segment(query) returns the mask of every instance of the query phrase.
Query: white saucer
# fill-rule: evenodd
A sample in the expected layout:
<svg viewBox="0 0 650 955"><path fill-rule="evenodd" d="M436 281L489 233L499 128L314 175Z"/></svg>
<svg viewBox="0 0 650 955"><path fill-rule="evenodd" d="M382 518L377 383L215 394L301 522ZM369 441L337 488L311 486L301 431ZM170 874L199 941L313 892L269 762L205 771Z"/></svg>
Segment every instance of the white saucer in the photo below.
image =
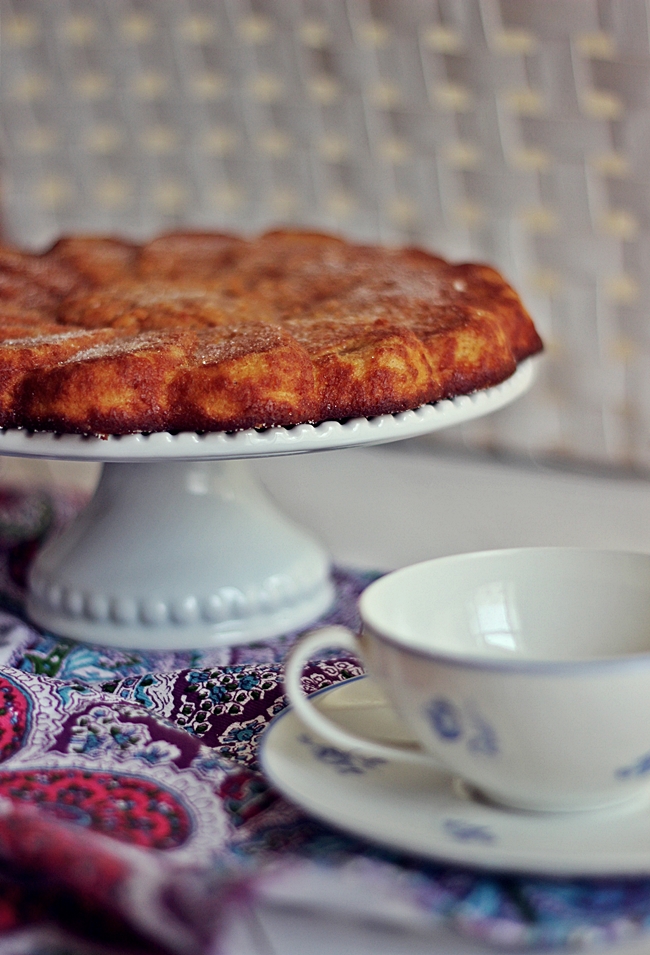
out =
<svg viewBox="0 0 650 955"><path fill-rule="evenodd" d="M433 768L421 768L397 761L381 762L336 750L304 727L290 708L275 718L263 737L259 753L263 770L275 787L296 804L333 826L376 843L427 858L492 869L561 876L650 875L650 794L644 800L605 811L543 814L512 811L476 801L457 779ZM360 677L316 693L319 708L349 730L384 740L407 742L410 734L384 702L369 677Z"/></svg>

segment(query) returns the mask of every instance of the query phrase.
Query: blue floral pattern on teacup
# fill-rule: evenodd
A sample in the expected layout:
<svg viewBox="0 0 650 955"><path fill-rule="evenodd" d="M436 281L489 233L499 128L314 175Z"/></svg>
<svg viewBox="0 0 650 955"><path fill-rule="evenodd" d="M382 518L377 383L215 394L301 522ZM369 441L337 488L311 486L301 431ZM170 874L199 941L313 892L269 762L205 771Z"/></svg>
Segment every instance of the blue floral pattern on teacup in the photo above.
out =
<svg viewBox="0 0 650 955"><path fill-rule="evenodd" d="M495 756L499 751L498 737L493 727L480 713L472 701L465 703L462 708L447 698L439 695L426 706L426 714L433 729L440 739L448 744L464 741L469 751L480 755Z"/></svg>
<svg viewBox="0 0 650 955"><path fill-rule="evenodd" d="M433 700L428 706L427 710L430 721L438 736L444 740L453 741L458 740L463 734L463 724L461 714L457 707L448 699L440 697Z"/></svg>
<svg viewBox="0 0 650 955"><path fill-rule="evenodd" d="M628 766L617 769L614 774L617 779L626 779L638 777L647 774L650 770L650 752L647 753L638 758L634 763Z"/></svg>
<svg viewBox="0 0 650 955"><path fill-rule="evenodd" d="M340 774L362 774L388 762L380 757L367 757L342 750L330 745L318 743L307 734L303 734L298 737L298 741L309 748L314 758L333 767Z"/></svg>
<svg viewBox="0 0 650 955"><path fill-rule="evenodd" d="M471 732L469 736L467 745L469 750L476 753L491 756L496 755L499 749L496 733L494 729L471 705L468 709L468 713L471 724Z"/></svg>

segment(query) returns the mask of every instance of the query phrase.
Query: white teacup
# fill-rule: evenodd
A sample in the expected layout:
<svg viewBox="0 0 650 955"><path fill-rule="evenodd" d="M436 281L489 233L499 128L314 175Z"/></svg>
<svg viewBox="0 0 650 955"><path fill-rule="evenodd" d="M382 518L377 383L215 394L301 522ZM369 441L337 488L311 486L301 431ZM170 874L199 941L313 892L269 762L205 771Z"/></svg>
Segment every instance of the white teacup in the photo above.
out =
<svg viewBox="0 0 650 955"><path fill-rule="evenodd" d="M339 626L309 634L293 651L287 663L285 680L288 697L304 723L334 746L381 758L415 760L442 765L495 802L522 809L552 811L606 807L650 791L650 555L571 548L529 548L459 555L424 562L387 575L369 586L359 599L363 628L360 637ZM384 745L350 734L319 712L304 694L299 681L304 665L317 651L328 648L345 648L359 654L421 746L419 751Z"/></svg>

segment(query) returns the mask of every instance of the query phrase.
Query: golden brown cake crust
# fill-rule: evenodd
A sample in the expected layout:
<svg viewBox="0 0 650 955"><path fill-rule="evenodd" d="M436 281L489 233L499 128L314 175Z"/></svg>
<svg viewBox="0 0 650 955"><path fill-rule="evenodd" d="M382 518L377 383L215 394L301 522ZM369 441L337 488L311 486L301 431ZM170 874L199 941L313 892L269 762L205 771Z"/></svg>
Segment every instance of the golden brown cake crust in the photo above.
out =
<svg viewBox="0 0 650 955"><path fill-rule="evenodd" d="M542 343L518 296L492 267L473 264L455 265L420 250L353 245L335 237L303 231L271 232L251 240L213 233L171 233L141 246L107 237L69 237L39 256L0 246L0 426L106 435L169 430L240 430L396 412L494 385L510 376L519 362L542 349Z"/></svg>

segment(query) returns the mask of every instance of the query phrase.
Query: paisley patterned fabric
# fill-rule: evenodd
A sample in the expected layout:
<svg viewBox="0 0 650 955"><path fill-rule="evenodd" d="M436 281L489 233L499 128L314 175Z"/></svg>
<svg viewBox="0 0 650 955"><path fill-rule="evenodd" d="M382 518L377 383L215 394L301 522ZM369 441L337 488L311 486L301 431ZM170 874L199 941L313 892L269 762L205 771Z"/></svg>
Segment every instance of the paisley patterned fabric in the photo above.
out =
<svg viewBox="0 0 650 955"><path fill-rule="evenodd" d="M0 763L9 758L20 750L30 727L32 707L32 703L29 697L21 691L17 683L7 675L0 674Z"/></svg>
<svg viewBox="0 0 650 955"><path fill-rule="evenodd" d="M499 948L560 947L613 942L650 928L650 879L554 880L477 873L403 857L330 830L284 800L266 784L256 764L259 735L285 704L281 666L298 633L247 646L186 653L144 653L86 646L36 630L23 618L22 597L26 570L48 527L63 524L81 503L74 495L0 491L0 953L99 955L129 951L206 955L215 952L225 912L233 903L244 904L270 880L313 889L311 900L316 906L324 879L349 898L365 898L364 918L374 911L383 918L395 903L421 925L443 919L461 931ZM335 573L338 601L324 622L358 626L356 598L374 575L339 570ZM313 662L302 678L306 691L316 690L360 674L359 663L343 656Z"/></svg>
<svg viewBox="0 0 650 955"><path fill-rule="evenodd" d="M66 768L32 769L0 772L0 798L5 797L16 803L22 802L46 811L62 821L77 823L130 844L161 850L176 848L188 840L192 826L191 818L179 795L141 775L127 775L123 773L109 773L71 766Z"/></svg>

